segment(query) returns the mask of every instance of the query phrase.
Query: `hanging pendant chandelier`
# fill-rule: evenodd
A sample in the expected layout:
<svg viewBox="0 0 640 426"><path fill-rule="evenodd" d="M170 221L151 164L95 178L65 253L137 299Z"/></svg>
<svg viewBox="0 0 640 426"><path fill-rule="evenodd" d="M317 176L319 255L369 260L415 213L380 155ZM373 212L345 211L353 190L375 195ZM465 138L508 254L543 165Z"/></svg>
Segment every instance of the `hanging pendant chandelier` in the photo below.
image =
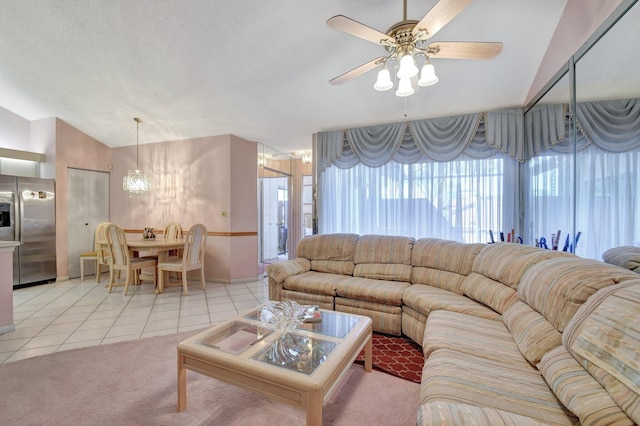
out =
<svg viewBox="0 0 640 426"><path fill-rule="evenodd" d="M144 172L139 169L139 124L143 121L139 118L135 117L134 120L136 123L136 170L129 170L127 175L123 177L123 191L129 192L129 197L143 197L147 195L151 188L149 177Z"/></svg>

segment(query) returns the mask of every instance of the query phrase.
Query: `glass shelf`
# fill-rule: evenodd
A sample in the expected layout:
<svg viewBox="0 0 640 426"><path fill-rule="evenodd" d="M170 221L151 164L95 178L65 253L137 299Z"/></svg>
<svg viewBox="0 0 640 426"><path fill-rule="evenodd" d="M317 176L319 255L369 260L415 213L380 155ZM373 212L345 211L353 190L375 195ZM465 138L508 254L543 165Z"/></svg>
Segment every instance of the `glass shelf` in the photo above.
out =
<svg viewBox="0 0 640 426"><path fill-rule="evenodd" d="M324 341L316 338L299 335L291 332L283 335L269 344L269 345L250 358L262 362L305 374L310 375L325 361L331 352L337 345L337 343Z"/></svg>

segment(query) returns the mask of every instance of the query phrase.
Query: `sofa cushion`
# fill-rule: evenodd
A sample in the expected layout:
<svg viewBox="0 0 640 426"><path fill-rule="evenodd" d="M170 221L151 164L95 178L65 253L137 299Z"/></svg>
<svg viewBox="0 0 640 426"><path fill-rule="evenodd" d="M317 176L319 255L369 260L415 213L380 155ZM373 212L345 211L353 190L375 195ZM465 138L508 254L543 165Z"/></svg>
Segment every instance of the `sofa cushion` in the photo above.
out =
<svg viewBox="0 0 640 426"><path fill-rule="evenodd" d="M374 235L365 235L358 238L355 249L354 256L354 261L356 265L353 272L354 277L410 282L412 269L411 264L411 254L413 245L415 240L409 237Z"/></svg>
<svg viewBox="0 0 640 426"><path fill-rule="evenodd" d="M288 277L283 284L284 289L300 292L315 294L334 296L336 295L336 289L339 283L352 277L345 275L332 274L313 271L309 271L304 273Z"/></svg>
<svg viewBox="0 0 640 426"><path fill-rule="evenodd" d="M603 253L603 258L604 262L618 266L635 272L640 274L640 247L630 246L622 246L618 247L612 248Z"/></svg>
<svg viewBox="0 0 640 426"><path fill-rule="evenodd" d="M579 307L592 295L602 288L614 285L622 281L639 278L636 273L598 261L574 257L572 258L563 258L549 259L532 266L523 276L518 291L518 295L520 299L542 314L556 329L562 332Z"/></svg>
<svg viewBox="0 0 640 426"><path fill-rule="evenodd" d="M509 243L496 243L485 246L475 258L473 266L473 271L493 280L506 285L516 290L520 279L526 270L533 265L545 259L557 257L569 257L574 255L568 253L551 250L547 250L519 244Z"/></svg>
<svg viewBox="0 0 640 426"><path fill-rule="evenodd" d="M436 401L423 404L419 407L417 419L417 426L477 425L508 426L544 426L548 423L542 423L533 419L505 411L465 404Z"/></svg>
<svg viewBox="0 0 640 426"><path fill-rule="evenodd" d="M344 298L359 300L367 302L385 304L398 307L402 306L402 295L405 289L411 285L409 283L376 279L363 278L357 277L348 277L348 279L340 281L337 285L336 294Z"/></svg>
<svg viewBox="0 0 640 426"><path fill-rule="evenodd" d="M452 241L430 238L424 238L416 241L413 248L411 261L413 266L411 283L426 284L457 293L462 294L462 283L465 277L471 272L474 260L476 256L484 246L483 244L468 244Z"/></svg>
<svg viewBox="0 0 640 426"><path fill-rule="evenodd" d="M427 318L423 340L423 350L426 358L439 349L447 348L484 358L520 365L525 369L530 366L520 352L509 331L501 321L496 321L453 312L439 310L431 313Z"/></svg>
<svg viewBox="0 0 640 426"><path fill-rule="evenodd" d="M351 276L353 272L355 266L352 261L321 260L310 260L310 269L314 271L322 272L331 274L335 274Z"/></svg>
<svg viewBox="0 0 640 426"><path fill-rule="evenodd" d="M366 316L371 318L373 330L382 333L401 336L402 316L402 311L401 307L378 303L369 302L338 297L335 297L335 310L337 311Z"/></svg>
<svg viewBox="0 0 640 426"><path fill-rule="evenodd" d="M525 357L533 366L537 365L544 354L562 343L562 335L539 313L523 302L517 301L504 312L502 318L521 352Z"/></svg>
<svg viewBox="0 0 640 426"><path fill-rule="evenodd" d="M581 306L567 326L563 336L563 345L573 356L605 389L630 418L640 425L640 360L637 349L640 344L640 280L631 280L599 291Z"/></svg>
<svg viewBox="0 0 640 426"><path fill-rule="evenodd" d="M460 403L500 410L532 418L545 424L572 425L577 424L577 419L561 404L545 382L539 371L527 363L515 364L492 360L449 349L438 349L426 359L422 377L421 395L421 403L440 402Z"/></svg>
<svg viewBox="0 0 640 426"><path fill-rule="evenodd" d="M564 405L577 415L582 426L626 425L632 425L633 421L624 413L600 384L560 345L545 354L540 363L539 368L548 384Z"/></svg>
<svg viewBox="0 0 640 426"><path fill-rule="evenodd" d="M313 235L303 238L297 246L297 257L308 258L311 262L311 269L319 272L352 274L354 265L353 262L354 251L358 235L354 234L339 234L325 234Z"/></svg>
<svg viewBox="0 0 640 426"><path fill-rule="evenodd" d="M334 310L334 297L332 296L308 293L306 292L300 292L289 290L283 289L281 293L281 300L292 300L302 305L316 305L322 309Z"/></svg>
<svg viewBox="0 0 640 426"><path fill-rule="evenodd" d="M416 266L412 268L411 282L418 285L423 284L438 288L458 294L463 294L462 287L463 282L466 277L467 276L448 271Z"/></svg>
<svg viewBox="0 0 640 426"><path fill-rule="evenodd" d="M432 238L423 238L416 241L413 247L411 258L411 262L413 266L424 267L439 270L452 272L463 275L467 275L471 272L476 255L486 246L483 244L471 244Z"/></svg>
<svg viewBox="0 0 640 426"><path fill-rule="evenodd" d="M444 310L468 314L477 317L495 320L500 319L500 315L491 309L467 297L440 288L419 284L413 284L404 291L403 298L403 303L418 312L424 315L428 315L435 310Z"/></svg>
<svg viewBox="0 0 640 426"><path fill-rule="evenodd" d="M517 292L512 288L499 282L478 273L472 272L465 280L463 284L463 290L465 295L481 303L490 307L498 313L502 313L510 306L517 301Z"/></svg>

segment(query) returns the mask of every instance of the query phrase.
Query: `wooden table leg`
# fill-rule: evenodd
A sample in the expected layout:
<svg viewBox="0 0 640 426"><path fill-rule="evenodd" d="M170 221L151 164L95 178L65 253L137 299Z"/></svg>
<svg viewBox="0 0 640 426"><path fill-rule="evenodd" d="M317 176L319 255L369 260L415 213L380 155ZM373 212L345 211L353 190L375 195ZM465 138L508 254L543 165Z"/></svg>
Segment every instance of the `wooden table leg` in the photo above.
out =
<svg viewBox="0 0 640 426"><path fill-rule="evenodd" d="M306 411L306 426L322 426L323 403L323 399L322 390L316 390L309 393L307 402Z"/></svg>
<svg viewBox="0 0 640 426"><path fill-rule="evenodd" d="M187 370L184 366L185 357L178 348L177 357L177 411L180 412L186 409L187 401L186 387L187 385Z"/></svg>
<svg viewBox="0 0 640 426"><path fill-rule="evenodd" d="M370 333L366 344L365 345L365 355L364 370L368 372L372 372L372 334Z"/></svg>

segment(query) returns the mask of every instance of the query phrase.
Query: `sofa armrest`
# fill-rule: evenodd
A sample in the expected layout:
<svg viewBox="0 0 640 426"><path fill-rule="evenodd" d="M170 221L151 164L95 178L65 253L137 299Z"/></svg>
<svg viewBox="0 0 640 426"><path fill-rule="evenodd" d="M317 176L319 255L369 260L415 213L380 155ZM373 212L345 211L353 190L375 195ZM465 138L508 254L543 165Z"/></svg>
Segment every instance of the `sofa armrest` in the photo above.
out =
<svg viewBox="0 0 640 426"><path fill-rule="evenodd" d="M272 300L277 301L281 300L281 293L284 281L290 276L303 273L310 270L311 264L309 260L305 258L297 258L295 259L269 265L267 269L267 273L269 285L269 299Z"/></svg>

